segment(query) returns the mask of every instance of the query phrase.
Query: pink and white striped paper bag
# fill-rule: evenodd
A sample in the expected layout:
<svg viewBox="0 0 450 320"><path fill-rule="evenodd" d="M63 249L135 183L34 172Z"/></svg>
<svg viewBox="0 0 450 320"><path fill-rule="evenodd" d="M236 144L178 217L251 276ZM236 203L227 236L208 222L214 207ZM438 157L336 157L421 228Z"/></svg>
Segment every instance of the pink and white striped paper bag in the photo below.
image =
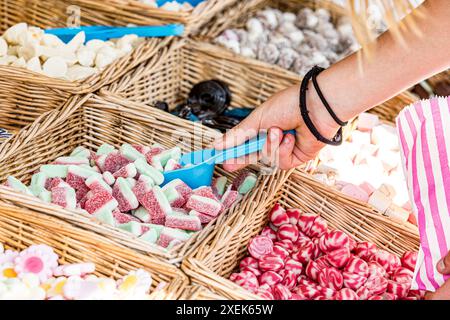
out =
<svg viewBox="0 0 450 320"><path fill-rule="evenodd" d="M400 141L403 166L409 190L409 194L417 220L420 236L420 249L411 289L434 291L442 285L448 277L441 274L436 270L436 265L448 252L450 248L450 117L450 97L445 98L436 98L420 101L405 108L399 115L397 119L397 127Z"/></svg>

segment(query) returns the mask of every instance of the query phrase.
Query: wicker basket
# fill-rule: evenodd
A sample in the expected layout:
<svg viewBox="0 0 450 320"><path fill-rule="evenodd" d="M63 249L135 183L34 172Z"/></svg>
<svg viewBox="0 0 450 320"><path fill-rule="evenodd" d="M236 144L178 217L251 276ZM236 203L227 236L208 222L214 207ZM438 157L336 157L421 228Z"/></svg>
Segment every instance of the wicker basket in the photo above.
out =
<svg viewBox="0 0 450 320"><path fill-rule="evenodd" d="M160 291L156 291L151 294L153 299L178 299L186 290L188 279L179 269L157 259L146 256L112 242L94 233L83 230L53 217L44 216L33 211L15 207L0 201L0 241L7 249L22 250L33 244L46 244L54 248L55 252L59 255L61 264L69 263L92 262L96 264L96 275L119 279L131 271L141 268L150 272L154 281L152 285L153 289L164 282L168 284Z"/></svg>
<svg viewBox="0 0 450 320"><path fill-rule="evenodd" d="M18 22L25 21L41 27L60 27L84 25L96 25L125 26L129 24L142 25L159 25L177 23L185 25L185 35L198 32L203 25L227 8L235 4L239 0L208 0L196 6L192 12L174 12L151 7L136 0L110 0L106 1L90 0L52 0L48 1L30 0L9 0L3 2L4 11L0 27L5 28Z"/></svg>
<svg viewBox="0 0 450 320"><path fill-rule="evenodd" d="M0 184L10 175L28 183L32 174L42 165L50 162L61 156L69 154L75 147L82 145L92 149L103 143L107 143L117 146L125 142L151 145L158 143L168 148L178 146L184 151L198 150L210 144L220 133L216 131L174 116L162 111L116 97L103 97L87 95L81 99L77 96L71 98L63 109L48 112L41 116L31 125L26 127L19 133L0 145ZM139 240L130 234L93 220L91 216L64 209L55 205L43 203L37 198L22 194L0 185L0 199L13 203L18 206L61 218L83 228L91 230L108 237L128 247L157 255L173 263L177 263L194 249L214 228L217 222L218 226L226 220L227 214L222 214L185 243L170 250ZM236 176L217 168L215 174L226 175L231 180Z"/></svg>
<svg viewBox="0 0 450 320"><path fill-rule="evenodd" d="M266 193L271 191L261 188L250 198L246 207L234 212L233 216L228 219L230 223L219 228L199 247L195 253L183 261L182 268L191 278L192 282L204 286L215 293L230 299L255 299L255 296L228 280L229 275L238 268L240 260L247 254L246 248L249 240L260 233L268 221L268 213L274 204L278 202L287 208L292 207L299 208L304 211L317 213L326 219L330 228L343 230L353 237L356 241L371 241L381 248L398 255L402 254L405 250L417 250L419 245L418 235L406 231L393 225L390 221L381 220L376 216L369 215L351 202L345 201L340 197L331 196L320 188L315 188L309 176L297 170L291 170L291 174L274 197L268 199ZM280 179L279 183L284 183Z"/></svg>
<svg viewBox="0 0 450 320"><path fill-rule="evenodd" d="M185 288L185 289L179 300L226 300L225 298L217 294L202 286L198 285L190 285Z"/></svg>
<svg viewBox="0 0 450 320"><path fill-rule="evenodd" d="M432 87L434 92L436 93L436 86L440 83L445 83L448 85L450 85L450 69L447 70L434 76L427 80L427 81L431 86Z"/></svg>
<svg viewBox="0 0 450 320"><path fill-rule="evenodd" d="M168 50L167 47L172 39L173 38L156 38L150 39L142 44L131 53L123 57L116 62L110 65L100 73L93 75L85 80L72 82L70 81L52 78L23 69L9 66L0 66L0 127L13 131L19 129L32 122L40 115L45 112L51 110L61 107L72 95L77 94L92 93L107 85L119 80L124 74L142 64L150 65L156 63L164 54Z"/></svg>

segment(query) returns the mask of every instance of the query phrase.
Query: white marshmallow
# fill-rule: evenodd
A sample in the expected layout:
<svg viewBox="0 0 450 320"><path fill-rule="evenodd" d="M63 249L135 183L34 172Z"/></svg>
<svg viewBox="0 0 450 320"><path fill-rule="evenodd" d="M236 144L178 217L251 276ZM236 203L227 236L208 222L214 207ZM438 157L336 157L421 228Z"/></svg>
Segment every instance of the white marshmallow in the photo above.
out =
<svg viewBox="0 0 450 320"><path fill-rule="evenodd" d="M64 46L64 42L58 37L56 35L50 34L45 33L42 38L41 43L41 45L47 47L51 47L55 48L58 47L62 47Z"/></svg>
<svg viewBox="0 0 450 320"><path fill-rule="evenodd" d="M392 200L395 197L396 193L395 187L388 183L383 183L378 189L378 191L382 192L385 196Z"/></svg>
<svg viewBox="0 0 450 320"><path fill-rule="evenodd" d="M385 215L391 218L392 219L402 223L404 223L408 221L409 215L410 213L406 210L400 207L393 204L386 210Z"/></svg>
<svg viewBox="0 0 450 320"><path fill-rule="evenodd" d="M44 63L43 68L43 73L49 77L53 77L60 78L65 76L67 72L67 64L65 60L63 58L59 57L51 57Z"/></svg>
<svg viewBox="0 0 450 320"><path fill-rule="evenodd" d="M376 115L364 112L360 114L358 118L357 125L358 130L365 131L370 131L376 126L379 124L379 117Z"/></svg>
<svg viewBox="0 0 450 320"><path fill-rule="evenodd" d="M97 53L98 51L106 45L105 41L96 39L94 39L89 41L88 41L85 46L87 48L91 50L92 50Z"/></svg>
<svg viewBox="0 0 450 320"><path fill-rule="evenodd" d="M385 213L392 203L392 202L385 194L378 190L375 190L369 198L369 199L368 203L374 207L379 211L382 213Z"/></svg>
<svg viewBox="0 0 450 320"><path fill-rule="evenodd" d="M371 138L370 133L366 132L362 132L356 130L351 133L351 141L357 145L360 146L365 145L369 145L371 142Z"/></svg>
<svg viewBox="0 0 450 320"><path fill-rule="evenodd" d="M111 47L107 46L105 46L99 50L95 59L95 63L96 67L101 68L103 68L109 65L117 58L118 54L117 50Z"/></svg>
<svg viewBox="0 0 450 320"><path fill-rule="evenodd" d="M7 56L0 57L0 65L7 66L11 65L13 63L17 60L17 58L16 56L6 55Z"/></svg>
<svg viewBox="0 0 450 320"><path fill-rule="evenodd" d="M21 68L26 67L27 64L25 59L22 57L20 58L19 58L12 63L11 66L16 67L17 67Z"/></svg>
<svg viewBox="0 0 450 320"><path fill-rule="evenodd" d="M396 128L385 124L383 124L373 128L371 138L372 143L380 146L380 149L384 149L396 151L399 150L399 144L397 135Z"/></svg>
<svg viewBox="0 0 450 320"><path fill-rule="evenodd" d="M7 55L8 49L8 45L6 41L3 37L0 37L0 57Z"/></svg>
<svg viewBox="0 0 450 320"><path fill-rule="evenodd" d="M160 8L167 11L171 11L176 12L180 11L181 7L181 6L178 2L174 1L170 1L172 2L167 2L163 5Z"/></svg>
<svg viewBox="0 0 450 320"><path fill-rule="evenodd" d="M41 54L41 46L37 43L33 42L29 42L18 48L18 58L24 57L23 58L28 61L30 59L35 57L39 57Z"/></svg>
<svg viewBox="0 0 450 320"><path fill-rule="evenodd" d="M84 31L80 31L82 32L77 33L66 45L67 50L74 53L84 44L86 37Z"/></svg>
<svg viewBox="0 0 450 320"><path fill-rule="evenodd" d="M27 32L28 26L26 23L19 23L15 25L6 30L3 35L4 39L10 44L19 44L19 39L20 35Z"/></svg>
<svg viewBox="0 0 450 320"><path fill-rule="evenodd" d="M383 165L385 170L389 172L390 171L397 168L400 162L400 156L399 152L385 149L380 149L377 154L377 158L381 161Z"/></svg>
<svg viewBox="0 0 450 320"><path fill-rule="evenodd" d="M40 61L38 57L34 57L29 60L28 60L26 68L31 71L39 73L42 73L42 69Z"/></svg>
<svg viewBox="0 0 450 320"><path fill-rule="evenodd" d="M76 65L69 67L66 74L67 79L71 81L77 81L82 80L96 73L97 69L96 68L80 66L81 65Z"/></svg>
<svg viewBox="0 0 450 320"><path fill-rule="evenodd" d="M95 58L97 53L93 50L86 47L79 48L76 54L78 62L81 66L88 67L90 67L94 65Z"/></svg>

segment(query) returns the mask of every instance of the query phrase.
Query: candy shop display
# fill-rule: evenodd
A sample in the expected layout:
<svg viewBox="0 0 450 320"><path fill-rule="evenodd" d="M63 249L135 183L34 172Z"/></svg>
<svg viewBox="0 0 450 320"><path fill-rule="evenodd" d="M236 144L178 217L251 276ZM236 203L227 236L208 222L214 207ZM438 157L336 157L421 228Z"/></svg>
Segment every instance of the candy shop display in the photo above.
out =
<svg viewBox="0 0 450 320"><path fill-rule="evenodd" d="M182 168L180 164L181 150L177 147L168 150L159 145L148 146L124 144L118 150L108 144L103 144L94 152L82 147L76 148L69 156L57 158L53 163L42 166L32 177L29 187L12 176L8 177L6 184L17 191L38 197L43 201L55 204L67 209L77 210L91 215L104 223L130 233L144 241L168 248L187 241L192 235L238 201L256 185L256 175L245 170L229 185L226 177L218 177L211 186L200 187L193 190L179 178L164 184L164 173Z"/></svg>
<svg viewBox="0 0 450 320"><path fill-rule="evenodd" d="M242 56L257 59L272 64L276 64L283 68L288 69L303 76L315 65L326 68L359 48L352 31L352 26L348 18L340 18L336 24L332 24L330 12L326 9L320 8L315 11L308 8L301 9L297 14L292 12L282 12L278 9L268 8L260 11L246 22L245 29L230 29L225 31L213 41L218 44L223 46Z"/></svg>
<svg viewBox="0 0 450 320"><path fill-rule="evenodd" d="M314 178L326 184L334 187L344 194L369 204L373 206L383 214L402 223L409 222L416 225L415 217L412 213L408 190L401 163L399 143L395 126L382 123L376 114L362 113L357 120L357 129L352 132L349 139L340 146L335 147L327 146L320 152L319 157L320 162L315 170Z"/></svg>
<svg viewBox="0 0 450 320"><path fill-rule="evenodd" d="M401 258L384 250L369 242L358 242L342 231L329 229L326 220L313 213L303 212L299 209L284 209L280 204L276 204L269 214L269 225L264 228L260 234L249 241L247 249L249 255L239 263L239 271L232 274L229 279L247 290L265 299L286 300L415 300L423 298L423 292L410 289L417 258L417 252L405 252Z"/></svg>
<svg viewBox="0 0 450 320"><path fill-rule="evenodd" d="M45 33L43 29L36 27L29 26L25 23L20 23L8 28L0 38L0 65L19 67L54 78L76 81L82 80L101 71L118 59L130 53L142 43L145 39L133 34L124 36L118 39L108 41L104 41L96 39L85 42L86 38L85 33L82 31L73 37L67 44L54 35Z"/></svg>
<svg viewBox="0 0 450 320"><path fill-rule="evenodd" d="M137 300L148 299L152 283L152 275L141 269L130 272L125 276L117 281L111 278L101 277L94 275L96 268L95 264L89 262L70 264L59 264L57 255L50 246L42 244L31 246L22 251L6 250L0 242L0 300L92 300ZM162 283L160 290L166 284Z"/></svg>

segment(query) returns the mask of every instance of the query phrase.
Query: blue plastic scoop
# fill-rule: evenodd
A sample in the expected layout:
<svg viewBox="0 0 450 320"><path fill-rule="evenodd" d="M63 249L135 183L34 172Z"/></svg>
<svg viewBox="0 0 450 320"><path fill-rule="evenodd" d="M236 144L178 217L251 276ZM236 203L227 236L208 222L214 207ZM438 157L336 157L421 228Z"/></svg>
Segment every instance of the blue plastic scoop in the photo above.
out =
<svg viewBox="0 0 450 320"><path fill-rule="evenodd" d="M185 182L188 186L194 189L203 186L210 186L212 182L215 164L220 164L225 162L226 160L239 158L262 150L267 138L267 133L260 133L258 136L250 140L239 146L224 150L206 149L184 154L181 158L180 163L184 168L164 173L164 185L175 179L180 179ZM292 133L295 137L295 130L285 131L284 134Z"/></svg>

